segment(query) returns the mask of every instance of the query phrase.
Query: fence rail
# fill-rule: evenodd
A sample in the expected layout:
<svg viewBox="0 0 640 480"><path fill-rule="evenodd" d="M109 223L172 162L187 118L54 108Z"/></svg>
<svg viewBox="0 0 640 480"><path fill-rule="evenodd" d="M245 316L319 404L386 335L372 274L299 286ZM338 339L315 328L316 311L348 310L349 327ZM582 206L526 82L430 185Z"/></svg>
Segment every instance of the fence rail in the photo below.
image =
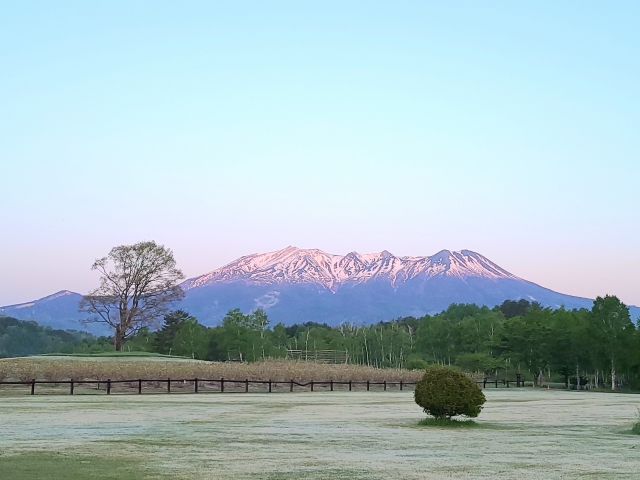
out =
<svg viewBox="0 0 640 480"><path fill-rule="evenodd" d="M225 393L225 385L228 393L242 391L249 394L251 385L268 386L268 393L272 393L274 387L281 386L289 387L289 391L293 392L295 387L306 388L313 392L316 387L328 387L330 391L334 391L335 386L348 386L348 390L352 391L357 386L366 387L367 392L374 386L381 386L384 391L389 387L398 387L401 392L406 386L414 386L417 382L395 381L342 381L326 380L320 381L312 380L304 383L291 380L287 381L236 379L201 379L197 378L187 379L174 379L169 378L165 379L91 380L61 380L57 381L49 380L43 381L34 379L29 381L0 381L0 387L7 385L30 387L30 395L36 395L36 385L51 385L56 386L69 385L69 394L74 395L76 387L83 385L97 385L97 389L104 385L106 394L111 394L114 386L120 384L129 384L132 388L137 387L137 393L142 394L144 384L153 384L164 385L165 393L171 393L172 385L176 386L193 385L192 393L200 393L206 387L217 386L220 393ZM229 387L236 387L230 391ZM263 393L255 391L251 393Z"/></svg>
<svg viewBox="0 0 640 480"><path fill-rule="evenodd" d="M336 364L347 364L349 359L349 354L347 350L298 350L288 349L285 357L288 359L311 361L319 363Z"/></svg>
<svg viewBox="0 0 640 480"><path fill-rule="evenodd" d="M166 386L163 390L167 393L171 393L172 384L182 386L193 384L193 393L199 393L204 388L218 385L218 393L225 393L225 384L227 388L227 393L238 392L250 393L250 385L259 385L268 387L267 393L272 393L274 387L281 386L289 387L289 392L293 392L295 387L306 388L313 392L315 387L328 387L330 391L334 391L335 386L348 386L348 391L352 391L357 386L366 387L367 392L374 386L381 386L384 391L389 387L398 387L400 391L409 386L415 386L417 382L395 381L341 381L327 380L319 381L313 380L303 383L292 380L287 381L236 379L201 379L197 378L187 379L167 379L91 380L49 380L43 381L34 379L29 381L1 381L0 385L26 386L30 387L30 394L35 395L37 385L69 385L69 394L73 395L77 386L86 385L96 385L99 391L102 384L105 388L106 394L111 394L113 386L120 384L128 384L132 388L137 387L137 393L142 395L143 385L149 383ZM491 387L498 388L502 386L508 388L512 385L516 387L524 387L524 382L518 374L516 380L503 379L490 380L486 378L480 381L475 381L476 385L483 388ZM229 387L236 388L230 391ZM264 393L255 391L251 393Z"/></svg>

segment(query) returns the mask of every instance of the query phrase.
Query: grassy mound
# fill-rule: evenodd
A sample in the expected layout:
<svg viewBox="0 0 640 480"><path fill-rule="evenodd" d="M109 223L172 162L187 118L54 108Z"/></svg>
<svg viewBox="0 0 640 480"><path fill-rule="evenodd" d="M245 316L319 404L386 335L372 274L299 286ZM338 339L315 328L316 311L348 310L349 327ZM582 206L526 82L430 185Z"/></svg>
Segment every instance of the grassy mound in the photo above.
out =
<svg viewBox="0 0 640 480"><path fill-rule="evenodd" d="M62 354L56 353L39 355L34 357L73 357L90 358L94 357L99 358L128 358L130 357L147 358L182 359L186 359L191 360L191 358L179 356L161 354L152 352L131 351L129 352L103 352L91 354L80 353L74 354Z"/></svg>

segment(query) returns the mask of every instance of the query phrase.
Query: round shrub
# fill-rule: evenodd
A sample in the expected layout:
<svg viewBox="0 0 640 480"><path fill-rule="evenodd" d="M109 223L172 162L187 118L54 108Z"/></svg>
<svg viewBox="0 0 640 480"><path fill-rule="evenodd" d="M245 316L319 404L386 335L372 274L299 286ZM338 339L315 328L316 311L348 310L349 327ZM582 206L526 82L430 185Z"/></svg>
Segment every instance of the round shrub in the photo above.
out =
<svg viewBox="0 0 640 480"><path fill-rule="evenodd" d="M449 367L433 367L426 370L421 380L417 383L414 394L416 403L424 409L425 413L437 418L449 418L460 415L471 417L477 417L486 399L480 388L462 372Z"/></svg>

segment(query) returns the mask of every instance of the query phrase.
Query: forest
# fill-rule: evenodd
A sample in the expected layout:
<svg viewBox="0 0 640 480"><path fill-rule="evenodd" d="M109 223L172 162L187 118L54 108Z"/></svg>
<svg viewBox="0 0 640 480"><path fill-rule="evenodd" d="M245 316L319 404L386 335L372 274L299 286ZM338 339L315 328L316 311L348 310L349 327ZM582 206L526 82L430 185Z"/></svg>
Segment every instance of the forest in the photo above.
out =
<svg viewBox="0 0 640 480"><path fill-rule="evenodd" d="M45 353L61 352L65 351L70 353L76 348L81 348L82 345L106 343L107 339L100 341L88 333L77 331L58 330L42 326L34 321L24 321L5 316L0 316L0 358L7 357L17 357Z"/></svg>
<svg viewBox="0 0 640 480"><path fill-rule="evenodd" d="M156 352L205 360L254 362L266 358L285 358L295 350L310 355L321 350L339 351L348 362L382 368L423 368L430 364L454 365L466 371L492 378L513 378L518 373L537 384L544 382L561 382L578 389L588 383L595 388L640 388L640 332L630 317L628 308L615 295L596 298L590 310L551 309L525 300L507 301L493 308L481 307L474 304L452 304L443 312L418 318L406 317L369 325L343 324L333 327L324 324L304 323L287 327L282 324L271 325L267 313L261 309L246 315L237 309L229 311L218 326L206 327L181 309L165 315L162 327L155 331L144 328L125 343L124 350ZM95 338L75 332L66 332L47 329L32 322L24 322L0 317L0 356L14 356L38 353L91 353L113 350L111 339L105 337Z"/></svg>

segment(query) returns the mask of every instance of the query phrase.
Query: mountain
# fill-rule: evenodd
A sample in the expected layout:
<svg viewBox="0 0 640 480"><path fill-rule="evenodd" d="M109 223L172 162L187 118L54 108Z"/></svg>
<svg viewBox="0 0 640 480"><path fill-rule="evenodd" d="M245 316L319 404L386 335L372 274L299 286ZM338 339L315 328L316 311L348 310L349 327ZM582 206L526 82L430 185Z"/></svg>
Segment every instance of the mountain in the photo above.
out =
<svg viewBox="0 0 640 480"><path fill-rule="evenodd" d="M417 316L441 311L452 303L475 303L482 305L494 306L508 299L525 299L556 308L563 305L567 308L591 308L592 300L558 293L513 275L480 254L468 250L456 251L444 250L428 257L398 257L387 251L371 254L350 253L346 255L332 255L316 249L303 249L288 247L279 251L242 257L219 269L185 281L182 285L186 293L182 306L194 315L208 323L217 321L231 308L241 308L244 312L264 307L272 321L288 324L316 321L334 325L344 322L357 322L368 323L410 315ZM640 309L631 308L635 319L640 313Z"/></svg>
<svg viewBox="0 0 640 480"><path fill-rule="evenodd" d="M104 334L108 334L109 330L103 325L94 324L85 326L78 321L82 316L78 311L78 304L83 295L66 290L64 290L34 301L25 303L0 307L0 315L7 316L22 320L34 320L43 325L62 330L85 330L98 335Z"/></svg>
<svg viewBox="0 0 640 480"><path fill-rule="evenodd" d="M452 303L471 303L494 306L508 299L525 299L555 308L591 308L592 300L558 293L513 275L480 254L468 250L456 251L443 250L432 256L422 257L396 256L387 251L370 254L350 253L346 255L329 254L320 250L289 247L274 252L244 256L216 270L184 281L185 298L179 306L195 315L203 324L216 325L229 309L238 308L246 312L261 308L265 309L273 323L282 322L288 325L309 321L324 322L334 325L344 322L368 323L405 316L439 312ZM57 328L79 328L77 306L80 295L69 291L62 291L34 302L0 308L0 313L18 318L32 318ZM630 307L634 320L640 316L640 308Z"/></svg>

